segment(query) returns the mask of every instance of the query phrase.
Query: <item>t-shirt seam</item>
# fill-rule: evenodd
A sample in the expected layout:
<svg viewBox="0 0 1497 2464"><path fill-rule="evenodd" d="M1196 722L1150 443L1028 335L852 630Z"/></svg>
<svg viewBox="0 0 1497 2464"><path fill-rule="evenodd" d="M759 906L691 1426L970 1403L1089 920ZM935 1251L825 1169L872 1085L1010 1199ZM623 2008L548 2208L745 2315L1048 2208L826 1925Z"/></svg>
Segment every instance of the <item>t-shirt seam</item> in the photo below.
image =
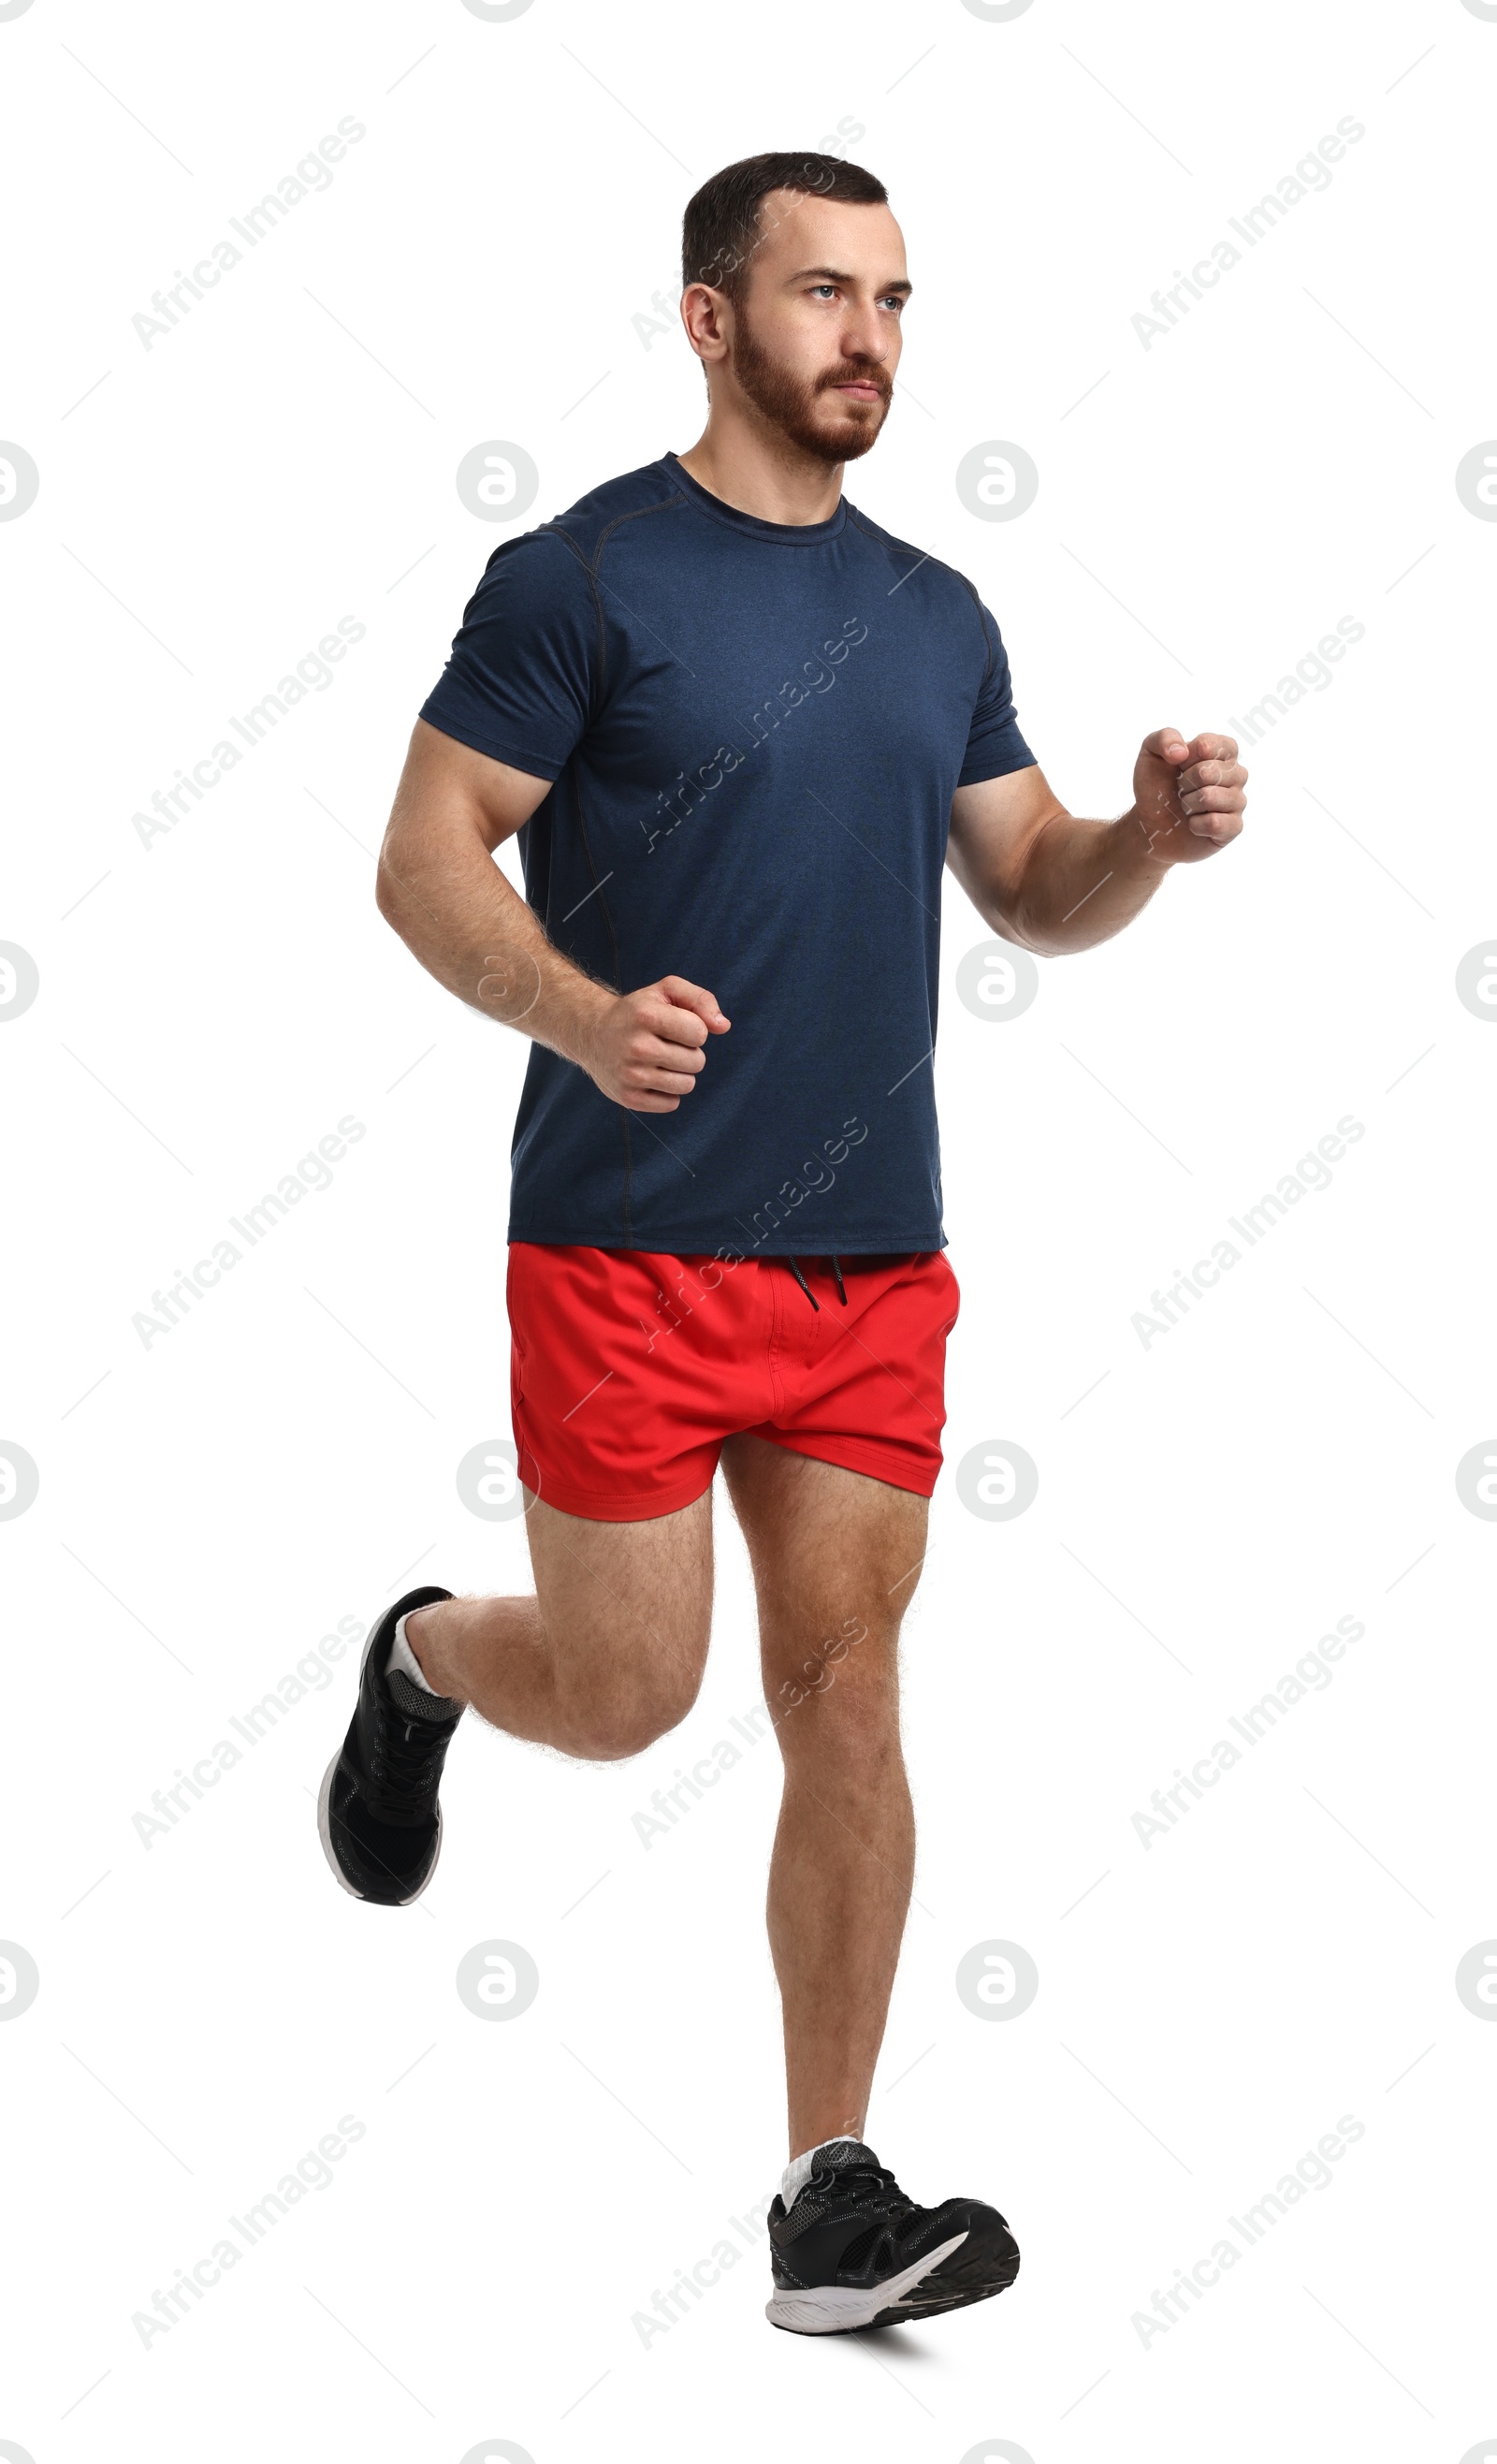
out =
<svg viewBox="0 0 1497 2464"><path fill-rule="evenodd" d="M562 532L586 569L597 611L600 636L599 685L596 707L589 709L587 733L598 723L606 693L606 651L605 619L599 584L604 552L615 532L630 521L687 504L688 500L679 491L668 498L623 512L606 523L594 541L590 562L583 556L580 546ZM622 994L622 957L617 934L588 840L581 792L573 781L579 832L597 898L613 950L616 989ZM623 1159L620 1198L622 1224L627 1243L633 1245L631 1127L627 1107L619 1107ZM572 755L564 768L571 768Z"/></svg>
<svg viewBox="0 0 1497 2464"><path fill-rule="evenodd" d="M626 523L646 516L671 510L689 503L685 496L678 493L673 496L649 505L637 507L615 517L605 524L594 544L592 563L589 569L596 597L601 575L601 566L604 550L614 533ZM601 693L597 716L601 716L603 697ZM599 598L600 627L602 624L602 602ZM611 587L605 582L603 586Z"/></svg>
<svg viewBox="0 0 1497 2464"><path fill-rule="evenodd" d="M985 650L985 664L981 689L986 686L993 670L993 650L988 632L980 597L968 577L958 572L957 576L967 591L977 610Z"/></svg>
<svg viewBox="0 0 1497 2464"><path fill-rule="evenodd" d="M605 924L612 951L616 993L622 994L622 957L617 931L604 891L605 875L601 881L589 839L580 784L573 774L572 786L578 831L587 867L594 884L593 895ZM632 1170L632 1148L627 1107L619 1107L623 1157L621 1192L621 1220L626 1236L633 1234L631 1197Z"/></svg>
<svg viewBox="0 0 1497 2464"><path fill-rule="evenodd" d="M587 578L597 624L599 678L596 709L590 707L587 719L590 727L601 709L605 686L607 658L605 615L595 574L580 545L559 521L540 525L532 536L556 536L563 541L583 567Z"/></svg>
<svg viewBox="0 0 1497 2464"><path fill-rule="evenodd" d="M614 532L626 523L647 516L671 510L689 503L689 499L679 492L671 496L648 505L635 507L616 516L606 523L595 541L591 570L596 573L600 570L603 550Z"/></svg>
<svg viewBox="0 0 1497 2464"><path fill-rule="evenodd" d="M946 573L965 590L977 608L984 645L985 664L980 691L986 685L993 670L993 653L980 594L967 575L927 553L922 561L932 563L936 571ZM892 553L921 559L921 552L913 544L895 539L848 502L847 509L849 516L871 540Z"/></svg>
<svg viewBox="0 0 1497 2464"><path fill-rule="evenodd" d="M848 516L870 539L887 550L918 558L922 552L911 543L902 541L886 533L848 500L845 500ZM937 564L938 569L955 570L941 565L940 561L933 558L928 560Z"/></svg>

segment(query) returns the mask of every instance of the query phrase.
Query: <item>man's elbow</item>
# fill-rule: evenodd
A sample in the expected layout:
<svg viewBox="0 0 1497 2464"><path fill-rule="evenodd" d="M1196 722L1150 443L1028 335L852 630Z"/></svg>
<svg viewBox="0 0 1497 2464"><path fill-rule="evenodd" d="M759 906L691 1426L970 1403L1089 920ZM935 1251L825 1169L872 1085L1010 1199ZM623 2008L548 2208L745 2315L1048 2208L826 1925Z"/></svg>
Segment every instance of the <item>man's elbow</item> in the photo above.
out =
<svg viewBox="0 0 1497 2464"><path fill-rule="evenodd" d="M998 936L1023 946L1027 946L1021 923L1019 887L1009 878L966 876L961 883L971 903L990 932Z"/></svg>
<svg viewBox="0 0 1497 2464"><path fill-rule="evenodd" d="M393 929L399 932L404 909L404 896L399 875L391 862L387 840L382 847L376 867L375 900L379 913Z"/></svg>
<svg viewBox="0 0 1497 2464"><path fill-rule="evenodd" d="M1018 947L1040 954L1046 954L1046 943L1027 928L1022 907L1007 900L994 903L985 913L985 919L996 935Z"/></svg>

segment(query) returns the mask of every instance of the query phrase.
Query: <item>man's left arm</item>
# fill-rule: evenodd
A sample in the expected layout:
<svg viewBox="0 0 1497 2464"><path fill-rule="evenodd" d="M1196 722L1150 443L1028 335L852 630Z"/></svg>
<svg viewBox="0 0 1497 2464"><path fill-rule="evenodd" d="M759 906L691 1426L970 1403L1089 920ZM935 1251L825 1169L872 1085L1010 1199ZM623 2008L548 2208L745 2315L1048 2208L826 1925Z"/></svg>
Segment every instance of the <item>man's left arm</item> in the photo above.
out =
<svg viewBox="0 0 1497 2464"><path fill-rule="evenodd" d="M1234 738L1204 733L1188 741L1168 726L1146 737L1134 765L1133 806L1112 823L1075 818L1058 802L1037 764L955 791L946 861L992 931L1041 955L1062 955L1090 947L1117 934L1140 912L1172 866L1202 860L1241 834L1246 776Z"/></svg>

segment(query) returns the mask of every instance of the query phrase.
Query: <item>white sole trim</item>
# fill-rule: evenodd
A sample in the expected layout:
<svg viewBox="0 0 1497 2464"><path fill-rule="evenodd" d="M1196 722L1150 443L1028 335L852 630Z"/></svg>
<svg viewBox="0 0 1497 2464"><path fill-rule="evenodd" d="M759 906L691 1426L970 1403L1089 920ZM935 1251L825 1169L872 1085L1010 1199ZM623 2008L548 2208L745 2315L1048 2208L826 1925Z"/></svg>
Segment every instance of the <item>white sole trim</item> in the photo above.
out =
<svg viewBox="0 0 1497 2464"><path fill-rule="evenodd" d="M414 1903L429 1885L440 1857L443 1832L443 1810L438 1804L436 1839L430 1867L419 1888L407 1900L393 1903L366 1902L347 1880L333 1847L330 1823L330 1802L332 1787L341 1749L341 1745L324 1773L318 1797L318 1822L319 1836L328 1864L341 1887L362 1903L407 1906ZM376 1619L367 1636L360 1664L360 1683L380 1624L384 1616Z"/></svg>
<svg viewBox="0 0 1497 2464"><path fill-rule="evenodd" d="M841 2332L870 2325L878 2315L898 2303L968 2238L965 2231L936 2248L905 2270L871 2288L827 2286L802 2291L780 2289L766 2306L765 2316L778 2326L808 2334Z"/></svg>

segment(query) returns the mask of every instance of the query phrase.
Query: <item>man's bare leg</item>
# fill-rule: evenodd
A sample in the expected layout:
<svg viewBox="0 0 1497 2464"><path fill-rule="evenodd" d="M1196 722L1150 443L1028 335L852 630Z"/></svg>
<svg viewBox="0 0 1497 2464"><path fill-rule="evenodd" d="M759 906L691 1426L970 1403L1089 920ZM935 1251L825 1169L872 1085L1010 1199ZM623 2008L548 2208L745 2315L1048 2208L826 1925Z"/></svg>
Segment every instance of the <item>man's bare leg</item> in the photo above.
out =
<svg viewBox="0 0 1497 2464"><path fill-rule="evenodd" d="M912 1887L915 1830L899 1739L897 1644L901 1616L915 1587L926 1544L927 1502L912 1493L746 1436L728 1440L722 1460L731 1498L748 1544L758 1596L765 1692L784 1762L784 1788L770 1873L767 1926L783 2006L790 2154L794 2156L836 2135L861 2138Z"/></svg>
<svg viewBox="0 0 1497 2464"><path fill-rule="evenodd" d="M472 1705L487 1722L517 1737L549 1745L571 1756L606 1760L636 1754L686 1716L698 1692L710 1635L713 1579L711 1491L684 1509L642 1522L611 1523L578 1518L533 1500L525 1519L538 1592L534 1595L453 1598L410 1614L405 1633L422 1669L436 1693Z"/></svg>

